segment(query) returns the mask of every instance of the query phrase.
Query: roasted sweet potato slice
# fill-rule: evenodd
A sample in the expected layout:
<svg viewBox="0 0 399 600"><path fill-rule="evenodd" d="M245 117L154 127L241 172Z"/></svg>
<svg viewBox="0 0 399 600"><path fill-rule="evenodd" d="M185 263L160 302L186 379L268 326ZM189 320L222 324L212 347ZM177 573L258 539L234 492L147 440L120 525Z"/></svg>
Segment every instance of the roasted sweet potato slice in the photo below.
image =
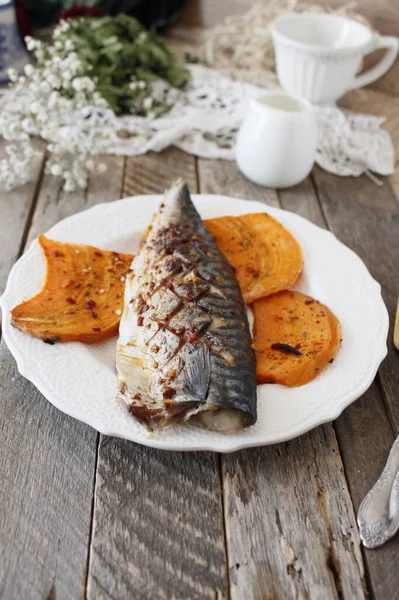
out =
<svg viewBox="0 0 399 600"><path fill-rule="evenodd" d="M313 379L333 360L341 341L341 329L339 321L327 307L309 296L293 291L284 291L255 302L252 306L254 317L254 343L257 360L257 378L259 383L273 382L291 386L299 386L307 383Z"/></svg>
<svg viewBox="0 0 399 600"><path fill-rule="evenodd" d="M280 291L288 289L294 284L302 269L303 260L300 246L292 234L280 223L268 214L262 213L255 213L235 217L229 216L206 220L205 223L209 231L213 235L220 250L225 256L233 268L245 301L249 304L261 298Z"/></svg>
<svg viewBox="0 0 399 600"><path fill-rule="evenodd" d="M133 257L129 255L108 251L104 251L88 245L78 245L53 241L40 234L39 241L45 253L47 264L46 280L43 288L37 295L15 307L11 314L11 323L28 334L40 338L49 343L60 341L98 342L117 333L121 313L123 309L124 283L125 277Z"/></svg>

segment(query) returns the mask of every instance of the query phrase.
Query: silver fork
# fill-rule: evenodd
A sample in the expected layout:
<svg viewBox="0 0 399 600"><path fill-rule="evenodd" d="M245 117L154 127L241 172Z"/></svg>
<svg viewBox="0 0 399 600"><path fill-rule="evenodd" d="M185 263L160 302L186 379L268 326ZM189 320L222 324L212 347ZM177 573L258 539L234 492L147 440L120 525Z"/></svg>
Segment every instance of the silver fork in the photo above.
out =
<svg viewBox="0 0 399 600"><path fill-rule="evenodd" d="M358 524L360 532L360 536L365 547L372 549L382 545L395 535L399 528L399 435L395 441L390 452L386 465L380 477L374 486L364 498L359 508L358 515ZM394 332L394 345L399 352L399 299L398 301Z"/></svg>
<svg viewBox="0 0 399 600"><path fill-rule="evenodd" d="M386 465L380 477L377 482L364 498L359 508L358 515L358 523L361 539L365 547L372 549L382 545L397 533L399 526L399 435L395 441L390 452Z"/></svg>

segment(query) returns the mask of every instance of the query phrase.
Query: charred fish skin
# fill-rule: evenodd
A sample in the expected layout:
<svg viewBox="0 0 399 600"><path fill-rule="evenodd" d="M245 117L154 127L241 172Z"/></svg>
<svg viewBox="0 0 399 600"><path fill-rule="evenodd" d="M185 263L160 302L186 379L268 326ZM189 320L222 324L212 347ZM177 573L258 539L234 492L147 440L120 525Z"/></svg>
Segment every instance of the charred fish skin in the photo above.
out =
<svg viewBox="0 0 399 600"><path fill-rule="evenodd" d="M124 306L117 349L118 401L132 415L151 430L187 420L197 414L207 427L227 432L239 430L256 422L256 363L244 301L230 265L218 249L214 240L207 230L191 199L187 185L179 180L166 194L148 230L126 280Z"/></svg>

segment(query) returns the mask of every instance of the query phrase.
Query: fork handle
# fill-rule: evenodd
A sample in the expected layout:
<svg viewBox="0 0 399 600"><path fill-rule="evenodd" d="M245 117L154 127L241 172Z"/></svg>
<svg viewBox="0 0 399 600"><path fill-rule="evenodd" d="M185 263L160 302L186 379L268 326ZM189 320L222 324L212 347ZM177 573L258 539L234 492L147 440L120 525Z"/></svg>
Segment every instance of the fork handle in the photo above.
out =
<svg viewBox="0 0 399 600"><path fill-rule="evenodd" d="M360 536L364 546L371 549L375 548L383 544L396 534L399 528L399 435L395 441L390 452L386 465L379 479L363 500L359 508L358 515L358 524L360 532Z"/></svg>

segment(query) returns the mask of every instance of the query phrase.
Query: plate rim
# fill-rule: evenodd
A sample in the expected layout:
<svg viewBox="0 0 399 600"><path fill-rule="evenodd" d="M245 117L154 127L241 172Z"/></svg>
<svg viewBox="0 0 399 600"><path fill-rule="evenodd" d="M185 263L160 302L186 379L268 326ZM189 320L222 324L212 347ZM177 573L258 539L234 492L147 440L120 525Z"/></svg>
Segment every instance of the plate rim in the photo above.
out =
<svg viewBox="0 0 399 600"><path fill-rule="evenodd" d="M326 410L323 416L308 425L304 424L289 435L283 433L274 437L272 441L261 443L257 440L252 443L250 439L232 444L229 437L222 434L218 449L212 443L189 447L186 445L170 447L167 441L163 443L162 438L150 437L138 440L127 437L116 432L93 419L87 420L64 406L60 407L58 402L51 400L51 391L26 365L23 355L19 350L18 345L13 343L9 335L11 325L7 317L8 313L6 309L7 296L10 291L10 283L11 277L24 261L28 255L35 251L39 242L37 237L32 240L26 250L13 265L9 272L5 289L0 298L0 307L2 311L2 335L9 350L16 362L19 373L34 385L46 400L62 412L88 425L104 435L128 440L146 446L169 451L213 451L221 453L229 453L248 448L275 444L294 439L325 423L330 422L338 418L347 407L366 392L374 380L381 363L387 355L387 338L389 327L389 315L382 296L380 283L372 276L362 258L354 251L338 239L334 233L317 225L299 214L281 208L270 206L260 201L234 197L221 194L192 194L194 200L203 200L213 198L225 202L230 200L244 202L247 206L256 204L259 208L259 212L269 213L273 216L285 213L296 219L317 230L319 235L330 237L354 257L369 279L370 284L374 285L376 294L381 305L381 316L383 317L382 332L378 339L380 343L379 351L374 354L373 366L369 370L363 385L359 385L352 393L348 393L343 402L333 410ZM58 221L44 234L47 235L60 224L64 224L80 215L88 215L93 212L100 211L105 207L116 206L127 201L137 201L142 198L150 198L159 201L163 198L163 194L140 194L109 202L98 203L93 206L74 213Z"/></svg>

